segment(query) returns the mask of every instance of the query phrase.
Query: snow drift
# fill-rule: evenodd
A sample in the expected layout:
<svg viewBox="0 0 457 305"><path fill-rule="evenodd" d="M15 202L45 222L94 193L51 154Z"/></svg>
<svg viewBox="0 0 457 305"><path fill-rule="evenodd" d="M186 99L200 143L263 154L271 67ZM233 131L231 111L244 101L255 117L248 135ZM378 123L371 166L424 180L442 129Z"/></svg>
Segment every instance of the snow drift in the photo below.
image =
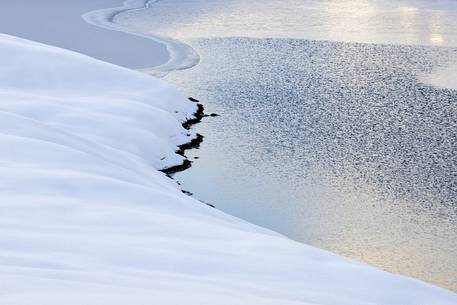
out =
<svg viewBox="0 0 457 305"><path fill-rule="evenodd" d="M390 274L293 241L225 214L181 193L177 185L157 169L182 163L182 157L174 153L178 145L193 138L180 124L192 115L196 107L173 88L160 80L68 51L0 34L0 165L2 169L0 182L0 305L32 305L91 304L95 305L156 304L262 304L409 305L457 305L457 296L451 292L414 280Z"/></svg>

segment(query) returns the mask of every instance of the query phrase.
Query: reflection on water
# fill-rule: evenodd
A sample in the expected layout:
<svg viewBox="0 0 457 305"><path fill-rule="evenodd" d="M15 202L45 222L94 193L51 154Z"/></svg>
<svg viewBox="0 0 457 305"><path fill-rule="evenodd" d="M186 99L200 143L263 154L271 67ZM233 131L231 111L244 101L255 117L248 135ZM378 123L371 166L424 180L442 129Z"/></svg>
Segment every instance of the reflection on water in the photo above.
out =
<svg viewBox="0 0 457 305"><path fill-rule="evenodd" d="M389 0L266 0L259 1L223 0L203 1L199 0L163 0L153 4L150 9L126 13L117 17L115 21L146 32L177 38L183 40L199 37L225 37L236 36L266 38L296 38L356 42L457 46L457 1L451 0L425 1Z"/></svg>
<svg viewBox="0 0 457 305"><path fill-rule="evenodd" d="M381 6L375 1L353 1L351 7L340 7L337 1L286 1L297 5L294 9L308 13L297 17L289 12L286 19L277 1L253 2L240 8L239 1L228 1L222 9L218 0L209 4L187 0L176 14L175 1L159 1L160 6L118 17L122 22L146 31L165 33L185 37L202 57L201 63L193 69L171 73L166 79L176 84L187 93L204 101L208 112L218 112L222 117L209 118L195 128L206 137L200 149L189 152L189 158L199 157L192 168L175 176L196 197L214 204L220 209L283 233L297 240L375 265L387 270L422 279L457 291L457 91L424 84L421 77L457 58L457 48L349 43L295 39L215 38L229 36L246 25L246 33L256 37L268 32L277 37L289 37L309 38L315 35L325 39L355 37L357 41L381 41L455 45L455 32L446 27L457 23L452 11L445 14L439 10L421 10L403 1L402 7ZM286 29L298 21L315 28ZM273 8L277 9L278 16L265 20ZM172 20L160 28L156 21ZM444 14L442 19L432 20L440 14ZM235 24L233 28L227 24L227 20ZM209 33L208 24L215 25ZM199 36L212 38L192 39Z"/></svg>

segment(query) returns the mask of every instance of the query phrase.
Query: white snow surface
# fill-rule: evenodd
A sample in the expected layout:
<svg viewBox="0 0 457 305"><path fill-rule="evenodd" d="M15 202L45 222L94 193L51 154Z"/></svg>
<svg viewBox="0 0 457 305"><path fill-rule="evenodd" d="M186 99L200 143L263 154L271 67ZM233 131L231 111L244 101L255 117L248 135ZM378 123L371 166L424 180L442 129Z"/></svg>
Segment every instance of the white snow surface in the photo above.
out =
<svg viewBox="0 0 457 305"><path fill-rule="evenodd" d="M288 239L225 214L183 194L175 182L156 169L181 163L182 158L174 153L177 145L186 142L193 136L181 127L182 121L190 117L196 107L170 85L146 75L102 62L80 54L1 34L0 39L0 165L2 169L0 182L0 305L118 305L167 304L224 305L245 304L400 305L457 305L457 294L421 282L385 272Z"/></svg>

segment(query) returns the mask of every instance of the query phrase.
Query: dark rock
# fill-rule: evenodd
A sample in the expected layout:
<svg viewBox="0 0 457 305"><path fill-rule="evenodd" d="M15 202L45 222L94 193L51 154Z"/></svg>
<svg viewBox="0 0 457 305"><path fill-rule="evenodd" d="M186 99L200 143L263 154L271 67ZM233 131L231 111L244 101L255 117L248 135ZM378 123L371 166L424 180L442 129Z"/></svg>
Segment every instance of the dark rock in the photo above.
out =
<svg viewBox="0 0 457 305"><path fill-rule="evenodd" d="M188 159L184 159L182 164L178 165L163 169L161 171L170 176L171 175L178 172L183 171L191 167L191 161L188 160Z"/></svg>
<svg viewBox="0 0 457 305"><path fill-rule="evenodd" d="M182 124L183 127L187 129L190 129L191 126L195 124L200 123L202 119L204 116L204 106L201 104L197 104L197 110L194 114L194 118L188 120Z"/></svg>
<svg viewBox="0 0 457 305"><path fill-rule="evenodd" d="M181 155L184 155L185 150L192 149L198 149L204 138L201 134L197 134L196 137L189 142L181 145L177 148L180 148L175 152Z"/></svg>
<svg viewBox="0 0 457 305"><path fill-rule="evenodd" d="M190 192L185 190L181 190L182 192L183 193L189 196L192 196L194 194Z"/></svg>
<svg viewBox="0 0 457 305"><path fill-rule="evenodd" d="M214 205L206 202L201 201L204 203L204 204L213 208L216 208Z"/></svg>

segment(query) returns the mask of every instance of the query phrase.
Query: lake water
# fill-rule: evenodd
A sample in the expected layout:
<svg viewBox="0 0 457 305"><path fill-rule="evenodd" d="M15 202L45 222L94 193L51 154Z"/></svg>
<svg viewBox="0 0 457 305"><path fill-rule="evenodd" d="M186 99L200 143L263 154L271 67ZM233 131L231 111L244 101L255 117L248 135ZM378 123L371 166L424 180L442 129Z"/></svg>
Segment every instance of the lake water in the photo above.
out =
<svg viewBox="0 0 457 305"><path fill-rule="evenodd" d="M202 100L208 113L215 112L222 116L206 119L194 128L206 138L200 149L187 152L194 162L192 168L175 176L184 188L202 200L216 205L219 209L282 233L294 239L398 273L427 281L457 291L457 90L432 86L426 82L428 74L457 63L457 1L422 2L338 1L252 1L248 4L237 1L169 1L155 2L149 9L125 13L117 17L116 22L146 32L174 37L189 42L201 57L201 62L192 69L170 73L166 78L188 94Z"/></svg>

